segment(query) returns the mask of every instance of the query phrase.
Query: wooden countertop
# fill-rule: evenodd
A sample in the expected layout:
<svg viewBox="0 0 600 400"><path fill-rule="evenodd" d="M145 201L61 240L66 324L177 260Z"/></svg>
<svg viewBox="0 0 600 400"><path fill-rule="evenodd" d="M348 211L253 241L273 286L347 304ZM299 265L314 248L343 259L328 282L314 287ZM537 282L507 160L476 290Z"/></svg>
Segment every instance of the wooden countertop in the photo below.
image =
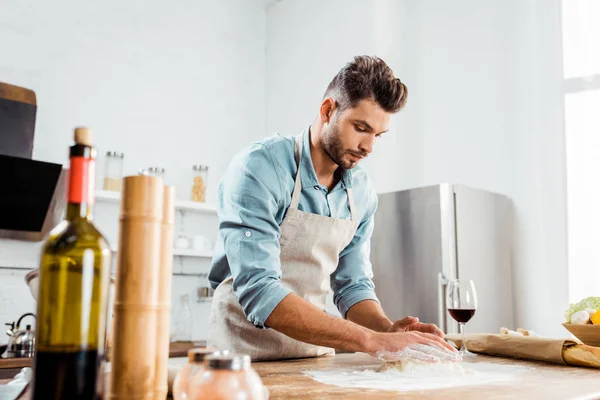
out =
<svg viewBox="0 0 600 400"><path fill-rule="evenodd" d="M306 359L270 362L252 363L269 390L271 399L387 399L396 398L453 400L488 399L532 399L559 400L575 399L579 400L600 398L600 370L586 368L556 365L539 362L532 362L480 355L468 362L487 362L508 365L518 365L533 368L518 380L493 385L460 387L435 390L404 392L349 388L322 384L303 374L303 371L321 369L354 367L358 370L378 367L380 362L365 354L341 354L335 356ZM29 399L28 392L19 399ZM0 384L8 382L0 380Z"/></svg>
<svg viewBox="0 0 600 400"><path fill-rule="evenodd" d="M0 358L0 385L8 383L23 367L33 367L33 358L16 358L4 359ZM170 345L169 357L171 358L184 357L184 363L187 356L187 351L192 348L206 346L206 341L195 341L193 342L172 342ZM30 387L28 387L24 393L19 398L19 400L30 400Z"/></svg>
<svg viewBox="0 0 600 400"><path fill-rule="evenodd" d="M0 369L10 369L28 367L32 367L33 363L33 358L0 358Z"/></svg>
<svg viewBox="0 0 600 400"><path fill-rule="evenodd" d="M256 363L252 364L269 390L271 399L385 399L400 397L414 399L514 399L600 399L600 370L510 359L480 355L469 360L469 362L486 362L526 366L534 369L518 381L484 386L473 386L415 392L402 392L348 388L322 384L303 374L302 370L310 370L340 367L355 367L359 370L381 365L375 359L365 354L356 353L309 359Z"/></svg>
<svg viewBox="0 0 600 400"><path fill-rule="evenodd" d="M193 348L206 346L206 341L196 341L194 342L173 342L170 344L169 355L170 358L179 357L187 357L188 350ZM0 358L0 370L5 369L11 369L27 367L33 367L33 358Z"/></svg>

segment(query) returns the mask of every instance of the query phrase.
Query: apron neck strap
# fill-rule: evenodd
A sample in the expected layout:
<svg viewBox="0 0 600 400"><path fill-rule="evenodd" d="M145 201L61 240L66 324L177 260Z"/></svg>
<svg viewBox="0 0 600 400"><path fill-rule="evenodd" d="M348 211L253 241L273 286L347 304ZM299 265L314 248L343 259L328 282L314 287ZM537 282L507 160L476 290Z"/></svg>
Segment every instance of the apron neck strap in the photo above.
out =
<svg viewBox="0 0 600 400"><path fill-rule="evenodd" d="M358 216L357 216L354 199L353 192L351 187L347 187L346 190L348 198L349 207L351 215L351 220L353 221L357 221Z"/></svg>
<svg viewBox="0 0 600 400"><path fill-rule="evenodd" d="M303 147L303 133L302 133L295 137L295 159L297 166L297 173L295 178L295 182L294 189L292 194L291 203L289 208L293 209L297 209L299 204L302 187L301 180L301 163ZM356 222L357 216L352 188L347 186L346 190L348 198L348 202L351 215L351 220Z"/></svg>
<svg viewBox="0 0 600 400"><path fill-rule="evenodd" d="M292 195L290 207L292 209L297 209L300 199L302 185L301 184L301 170L302 144L303 134L299 134L295 140L295 158L297 166L297 171L294 188Z"/></svg>

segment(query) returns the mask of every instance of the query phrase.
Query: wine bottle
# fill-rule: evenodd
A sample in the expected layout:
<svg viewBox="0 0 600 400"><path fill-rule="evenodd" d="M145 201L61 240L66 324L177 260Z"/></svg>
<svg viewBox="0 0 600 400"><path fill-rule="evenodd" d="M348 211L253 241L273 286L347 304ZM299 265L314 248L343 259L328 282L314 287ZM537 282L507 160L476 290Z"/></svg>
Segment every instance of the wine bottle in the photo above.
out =
<svg viewBox="0 0 600 400"><path fill-rule="evenodd" d="M76 128L74 137L75 143L70 148L70 163L66 219L53 229L43 247L40 266L36 337L36 353L33 392L33 400L74 399L97 399L97 384L100 363L103 359L108 296L108 287L111 257L109 244L93 224L94 183L96 150L92 145L92 134L88 128Z"/></svg>

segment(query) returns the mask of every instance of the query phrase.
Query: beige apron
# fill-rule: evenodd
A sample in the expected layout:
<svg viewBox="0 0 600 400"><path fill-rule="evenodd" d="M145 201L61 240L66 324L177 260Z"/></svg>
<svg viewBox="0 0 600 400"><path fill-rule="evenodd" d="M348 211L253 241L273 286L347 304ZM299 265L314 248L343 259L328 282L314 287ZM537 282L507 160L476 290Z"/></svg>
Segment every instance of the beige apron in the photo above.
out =
<svg viewBox="0 0 600 400"><path fill-rule="evenodd" d="M305 212L298 210L301 192L300 160L302 159L302 134L296 138L295 157L298 168L290 206L280 227L280 256L283 285L325 312L327 295L330 289L330 275L337 269L340 252L351 242L358 225L356 212L351 187L346 188L351 216L351 220L338 219ZM247 320L232 287L232 276L220 283L215 292L212 302L209 333L209 346L250 355L253 360L268 360L290 358L312 357L333 353L334 349L312 345L295 340L273 329L259 329Z"/></svg>

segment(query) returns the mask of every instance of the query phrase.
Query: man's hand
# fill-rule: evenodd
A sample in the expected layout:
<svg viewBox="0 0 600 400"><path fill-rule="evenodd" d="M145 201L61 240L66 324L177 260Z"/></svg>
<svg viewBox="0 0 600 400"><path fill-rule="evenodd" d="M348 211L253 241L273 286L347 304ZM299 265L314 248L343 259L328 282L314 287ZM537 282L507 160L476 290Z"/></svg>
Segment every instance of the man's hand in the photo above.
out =
<svg viewBox="0 0 600 400"><path fill-rule="evenodd" d="M389 328L388 332L403 332L416 331L435 335L443 339L444 334L436 325L432 324L421 323L417 317L408 316L404 318L393 323L393 325Z"/></svg>
<svg viewBox="0 0 600 400"><path fill-rule="evenodd" d="M410 332L396 332L386 333L372 332L370 341L366 344L366 350L361 350L375 356L382 352L388 352L395 353L403 351L405 349L414 347L416 345L422 345L433 346L451 355L458 353L456 349L437 335L415 331Z"/></svg>
<svg viewBox="0 0 600 400"><path fill-rule="evenodd" d="M266 325L294 339L307 343L355 352L363 352L377 356L378 352L384 351L396 353L407 347L413 348L416 344L433 346L448 352L456 354L456 350L438 335L412 330L406 331L407 325L412 326L419 321L415 319L404 319L402 325L405 331L397 332L388 332L392 323L388 320L383 332L378 332L349 321L329 315L297 295L290 293L275 308L266 321Z"/></svg>

